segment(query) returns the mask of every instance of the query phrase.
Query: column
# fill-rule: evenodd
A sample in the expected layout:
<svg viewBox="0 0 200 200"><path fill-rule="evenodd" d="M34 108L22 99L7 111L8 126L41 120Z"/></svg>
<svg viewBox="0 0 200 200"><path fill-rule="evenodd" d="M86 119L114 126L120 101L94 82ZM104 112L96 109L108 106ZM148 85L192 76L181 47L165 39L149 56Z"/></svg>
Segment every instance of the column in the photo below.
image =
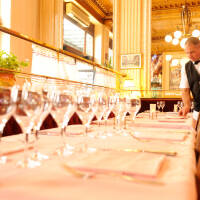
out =
<svg viewBox="0 0 200 200"><path fill-rule="evenodd" d="M117 87L123 89L125 80L132 82L132 87L128 89L141 90L145 90L150 89L150 71L151 49L151 0L115 0L113 7L113 21L114 25L113 29L114 39L114 65L115 69L123 73L127 73L127 77L123 79L119 79L117 83ZM130 55L133 54L139 54L141 57L141 67L135 68L131 68L134 66L129 65L130 68L124 69L121 68L121 55Z"/></svg>
<svg viewBox="0 0 200 200"><path fill-rule="evenodd" d="M39 40L39 18L40 20L39 11L39 0L11 0L11 24L10 28L15 31L28 36L37 40ZM28 72L31 72L32 56L32 43L18 38L13 36L11 36L10 43L10 51L17 56L17 58L21 61L28 61L29 65L22 71Z"/></svg>
<svg viewBox="0 0 200 200"><path fill-rule="evenodd" d="M106 55L108 55L109 43L109 31L106 27L105 25L98 23L100 24L95 24L95 53L94 58L95 56L95 62L101 65L104 65L106 61Z"/></svg>
<svg viewBox="0 0 200 200"><path fill-rule="evenodd" d="M63 1L61 0L40 0L40 40L46 43L58 48L62 48L63 43L62 41L63 35L62 31L63 29L62 25L63 21Z"/></svg>

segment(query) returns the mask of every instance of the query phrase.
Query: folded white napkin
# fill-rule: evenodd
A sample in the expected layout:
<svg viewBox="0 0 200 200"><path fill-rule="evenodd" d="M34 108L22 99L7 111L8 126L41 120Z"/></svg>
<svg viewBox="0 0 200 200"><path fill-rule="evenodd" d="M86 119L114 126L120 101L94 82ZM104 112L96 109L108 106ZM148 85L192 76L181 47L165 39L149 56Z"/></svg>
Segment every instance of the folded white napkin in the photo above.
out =
<svg viewBox="0 0 200 200"><path fill-rule="evenodd" d="M142 153L127 152L119 151L117 154L116 151L99 151L95 154L92 154L92 155L86 158L84 158L84 163L77 163L72 164L72 165L80 170L88 171L89 172L109 174L110 173L123 174L131 176L135 176L143 178L156 178L162 165L164 161L166 156L157 154L141 152Z"/></svg>
<svg viewBox="0 0 200 200"><path fill-rule="evenodd" d="M133 135L138 138L143 139L152 139L172 141L183 141L186 137L187 136L186 133L182 132L155 132L151 131L153 132L147 131L149 132L135 131L137 132L133 132Z"/></svg>

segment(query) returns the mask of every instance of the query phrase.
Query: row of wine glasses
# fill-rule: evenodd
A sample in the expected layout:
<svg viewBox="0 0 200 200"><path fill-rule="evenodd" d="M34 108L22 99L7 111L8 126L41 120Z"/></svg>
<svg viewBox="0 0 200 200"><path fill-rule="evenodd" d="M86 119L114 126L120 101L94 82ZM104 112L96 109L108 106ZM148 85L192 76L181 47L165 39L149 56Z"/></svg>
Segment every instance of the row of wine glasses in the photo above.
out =
<svg viewBox="0 0 200 200"><path fill-rule="evenodd" d="M181 101L177 101L177 106L179 112L183 107L183 102Z"/></svg>
<svg viewBox="0 0 200 200"><path fill-rule="evenodd" d="M17 87L2 87L1 85L0 90L0 141L3 134L3 131L6 124L10 117L15 113L17 97L18 93ZM7 157L2 155L2 153L0 153L0 164L5 164L7 159Z"/></svg>
<svg viewBox="0 0 200 200"><path fill-rule="evenodd" d="M165 106L165 101L157 101L156 105L157 105L158 110L160 110L161 108L162 113Z"/></svg>
<svg viewBox="0 0 200 200"><path fill-rule="evenodd" d="M24 150L24 159L19 161L18 164L20 166L29 166L30 163L38 165L38 163L34 162L28 158L27 151L29 143L29 135L30 135L35 124L34 119L36 118L34 118L38 112L41 106L41 98L40 94L36 91L31 86L28 82L26 82L20 87L19 85L15 85L11 87L1 87L0 90L0 115L1 121L0 119L1 129L1 137L6 123L11 116L14 116L16 120L20 126L25 137L24 138L25 145ZM1 157L1 161L2 160L6 161L5 157Z"/></svg>
<svg viewBox="0 0 200 200"><path fill-rule="evenodd" d="M183 107L184 105L183 101L177 101L177 106L179 112ZM194 107L194 102L192 100L191 105L191 113L193 111Z"/></svg>
<svg viewBox="0 0 200 200"><path fill-rule="evenodd" d="M88 130L92 120L96 115L99 125L102 119L104 119L105 125L111 112L113 112L117 120L117 124L119 124L121 120L125 122L127 112L131 113L134 119L140 107L139 101L133 101L129 98L122 97L114 90L107 88L90 86L88 85L80 85L73 83L69 83L65 85L62 83L57 83L46 80L42 87L38 87L31 80L25 80L24 84L7 87L0 88L0 132L2 137L3 130L8 119L13 115L20 126L24 135L24 158L19 160L17 164L18 166L31 168L41 165L40 159L41 160L48 158L46 155L40 153L37 146L39 138L38 133L45 118L51 113L57 124L60 131L61 141L60 147L56 152L63 156L69 152L69 144L66 143L65 137L68 133L66 128L72 115L76 112L81 120L85 128L84 131L84 136L88 136ZM34 151L33 155L29 155L29 144L33 141L30 141L30 136L33 132L35 137L34 146ZM106 131L102 132L98 132L99 136L106 135ZM0 161L1 162L5 162L5 158L3 156Z"/></svg>
<svg viewBox="0 0 200 200"><path fill-rule="evenodd" d="M32 167L40 165L39 161L35 161L29 157L28 152L28 150L30 142L30 136L35 125L35 120L38 115L40 112L42 105L42 97L40 91L37 91L37 89L27 81L22 86L22 87L18 86L18 96L16 104L16 110L14 114L14 116L16 120L20 126L24 135L24 140L25 144L24 151L24 159L20 160L17 164L18 166L25 167Z"/></svg>

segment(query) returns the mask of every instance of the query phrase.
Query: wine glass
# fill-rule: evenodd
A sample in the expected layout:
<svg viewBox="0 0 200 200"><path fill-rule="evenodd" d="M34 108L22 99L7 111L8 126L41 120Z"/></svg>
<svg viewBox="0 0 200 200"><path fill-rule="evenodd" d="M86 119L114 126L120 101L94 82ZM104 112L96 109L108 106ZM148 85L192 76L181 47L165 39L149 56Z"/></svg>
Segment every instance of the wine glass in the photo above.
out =
<svg viewBox="0 0 200 200"><path fill-rule="evenodd" d="M60 88L55 91L53 96L51 113L53 117L56 121L60 130L60 133L62 145L61 146L57 151L58 154L63 156L67 156L70 152L69 145L66 144L65 140L66 128L68 124L70 119L76 110L76 107L74 97L73 88L68 86L64 86L64 88Z"/></svg>
<svg viewBox="0 0 200 200"><path fill-rule="evenodd" d="M126 123L127 125L126 120L126 118L127 114L131 115L130 110L131 112L131 101L130 97L123 97L125 98L120 98L119 101L121 104L119 112L120 112L120 116L121 122L122 122L124 123L120 125L121 130L120 133L122 133L123 136L127 136Z"/></svg>
<svg viewBox="0 0 200 200"><path fill-rule="evenodd" d="M132 114L131 110L132 106L131 96L129 94L127 97L126 95L125 102L125 110L126 114L125 112L125 118L127 114L129 114L129 118ZM125 119L124 127L126 130L126 117Z"/></svg>
<svg viewBox="0 0 200 200"><path fill-rule="evenodd" d="M132 100L131 98L131 103L130 112L133 117L132 116L133 121L134 121L137 115L140 110L141 106L141 100L137 98L133 98Z"/></svg>
<svg viewBox="0 0 200 200"><path fill-rule="evenodd" d="M88 86L84 86L77 89L76 94L76 104L77 108L76 111L82 122L82 123L85 127L84 135L87 135L88 131L88 129L93 118L95 114L97 107L95 100L95 96L92 90L94 89Z"/></svg>
<svg viewBox="0 0 200 200"><path fill-rule="evenodd" d="M108 119L110 115L110 114L114 109L115 104L116 104L115 92L116 91L110 88L106 88L104 92L105 92L105 94L107 97L107 105L105 109L105 111L103 116L105 123L105 127L104 125L105 129L105 135L112 136L112 132L108 132L107 127L108 127L107 125ZM115 120L115 116L114 119ZM115 123L115 121L113 122Z"/></svg>
<svg viewBox="0 0 200 200"><path fill-rule="evenodd" d="M50 113L52 106L52 97L51 90L49 90L46 88L41 88L41 104L40 108L36 114L35 114L34 118L35 118L34 122L34 126L33 129L35 137L34 150L33 159L40 161L43 160L48 159L48 156L39 152L38 148L39 136L39 132L42 124L45 119Z"/></svg>
<svg viewBox="0 0 200 200"><path fill-rule="evenodd" d="M119 96L121 95L118 93L116 93L115 98L115 103L113 109L114 115L115 113L116 125L118 126L114 127L116 129L116 133L121 133L121 123L123 120L123 119L125 112L125 99Z"/></svg>
<svg viewBox="0 0 200 200"><path fill-rule="evenodd" d="M160 111L161 106L161 102L159 101L157 101L156 104L159 111Z"/></svg>
<svg viewBox="0 0 200 200"><path fill-rule="evenodd" d="M163 113L163 110L165 106L165 101L160 101L160 105Z"/></svg>
<svg viewBox="0 0 200 200"><path fill-rule="evenodd" d="M97 105L94 91L92 87L85 85L86 86L81 86L76 88L76 96L75 100L76 108L76 112L78 115L84 126L84 131L83 136L87 136L90 125L91 122L95 115L95 113L97 109ZM87 143L85 140L82 149L83 152L87 151L90 149L87 147Z"/></svg>
<svg viewBox="0 0 200 200"><path fill-rule="evenodd" d="M182 100L180 104L181 110L184 106L184 104Z"/></svg>
<svg viewBox="0 0 200 200"><path fill-rule="evenodd" d="M18 86L20 90L19 90L17 98L16 109L14 115L15 118L18 123L22 129L25 138L24 140L25 144L24 151L24 159L17 162L17 166L28 168L32 168L36 167L40 165L40 162L36 161L35 161L29 156L28 155L28 147L30 144L29 137L32 132L34 125L35 115L39 112L41 105L41 96L39 92L30 84L31 83L26 81L22 86L23 87Z"/></svg>
<svg viewBox="0 0 200 200"><path fill-rule="evenodd" d="M181 101L177 101L178 112L179 110L180 112L181 106Z"/></svg>
<svg viewBox="0 0 200 200"><path fill-rule="evenodd" d="M15 112L16 106L16 102L17 98L18 90L15 84L14 86L10 87L6 87L0 86L0 141L3 134L3 130L6 124L9 119L13 114ZM0 155L0 164L5 164L8 157Z"/></svg>
<svg viewBox="0 0 200 200"><path fill-rule="evenodd" d="M100 126L100 124L104 115L104 114L106 111L108 100L108 98L104 91L104 89L97 87L95 89L95 95L96 101L95 99L96 104L95 108L94 112L95 110L95 115L97 118L99 128ZM100 128L99 130L98 131L98 136L103 136L103 133Z"/></svg>

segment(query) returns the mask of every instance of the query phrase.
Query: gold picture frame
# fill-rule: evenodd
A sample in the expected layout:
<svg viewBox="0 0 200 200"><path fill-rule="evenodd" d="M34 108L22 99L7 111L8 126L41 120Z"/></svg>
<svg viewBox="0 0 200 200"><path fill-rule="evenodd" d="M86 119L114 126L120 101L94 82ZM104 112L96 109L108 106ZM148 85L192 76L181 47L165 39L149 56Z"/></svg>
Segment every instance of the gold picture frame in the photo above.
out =
<svg viewBox="0 0 200 200"><path fill-rule="evenodd" d="M169 90L174 90L179 89L180 82L181 76L181 66L179 63L178 65L170 67L169 72Z"/></svg>
<svg viewBox="0 0 200 200"><path fill-rule="evenodd" d="M163 59L162 78L162 90L165 91L163 97L170 98L181 98L181 89L179 88L181 77L181 68L185 66L185 64L188 60L188 59L184 51L179 51L181 52L164 52L163 55ZM171 58L168 60L167 58L170 54Z"/></svg>
<svg viewBox="0 0 200 200"><path fill-rule="evenodd" d="M136 68L141 68L141 54L127 54L125 55L121 55L121 69L125 69Z"/></svg>

